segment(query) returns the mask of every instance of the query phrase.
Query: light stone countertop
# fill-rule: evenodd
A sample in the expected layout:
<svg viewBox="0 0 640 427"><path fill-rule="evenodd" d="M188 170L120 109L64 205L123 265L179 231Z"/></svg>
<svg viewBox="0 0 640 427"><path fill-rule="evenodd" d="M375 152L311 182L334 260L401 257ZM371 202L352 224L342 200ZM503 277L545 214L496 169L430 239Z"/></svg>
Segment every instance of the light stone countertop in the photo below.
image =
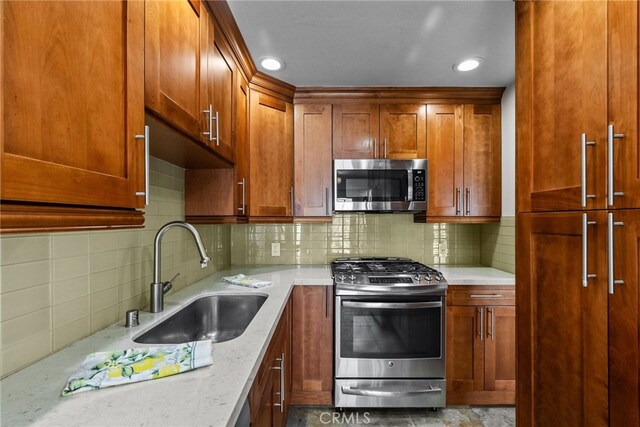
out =
<svg viewBox="0 0 640 427"><path fill-rule="evenodd" d="M140 327L124 328L121 323L106 328L0 381L1 394L0 425L119 425L204 425L217 426L234 425L244 403L290 293L293 285L332 285L330 266L291 266L276 265L257 267L235 266L210 276L165 298L165 311L157 313L140 312ZM67 380L89 353L107 351L145 346L133 342L133 339L196 298L213 293L257 293L269 296L243 334L234 340L213 344L213 365L166 378L82 393L64 398L60 394ZM458 267L437 265L451 284L515 284L513 274L486 267ZM242 273L273 282L271 286L259 289L251 289L222 283L222 276Z"/></svg>
<svg viewBox="0 0 640 427"><path fill-rule="evenodd" d="M511 273L493 268L480 266L461 266L439 265L432 266L437 269L443 274L449 285L455 286L456 285L515 285L515 275Z"/></svg>

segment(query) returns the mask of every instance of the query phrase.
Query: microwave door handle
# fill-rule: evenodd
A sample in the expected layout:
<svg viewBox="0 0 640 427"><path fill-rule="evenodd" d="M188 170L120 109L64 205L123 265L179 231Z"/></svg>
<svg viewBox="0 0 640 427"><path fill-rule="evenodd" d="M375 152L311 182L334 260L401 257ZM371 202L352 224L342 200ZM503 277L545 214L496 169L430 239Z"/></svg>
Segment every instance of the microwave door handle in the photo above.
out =
<svg viewBox="0 0 640 427"><path fill-rule="evenodd" d="M406 309L429 308L438 308L442 307L442 302L437 301L433 302L421 302L399 303L390 303L368 302L343 301L342 305L345 307L356 308L388 309Z"/></svg>

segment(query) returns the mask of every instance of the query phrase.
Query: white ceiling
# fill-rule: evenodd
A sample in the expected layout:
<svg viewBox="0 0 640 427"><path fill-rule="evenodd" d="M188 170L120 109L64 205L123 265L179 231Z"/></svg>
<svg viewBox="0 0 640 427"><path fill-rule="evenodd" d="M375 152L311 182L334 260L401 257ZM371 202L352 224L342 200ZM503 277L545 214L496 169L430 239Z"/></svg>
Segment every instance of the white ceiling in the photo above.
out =
<svg viewBox="0 0 640 427"><path fill-rule="evenodd" d="M285 69L277 72L262 71L296 86L506 86L514 80L515 71L514 14L514 2L510 0L490 1L409 1L229 0L229 4L249 49L260 70L258 59L265 56L281 57L286 63ZM485 59L481 67L474 71L465 73L454 72L451 66L468 56L479 56Z"/></svg>

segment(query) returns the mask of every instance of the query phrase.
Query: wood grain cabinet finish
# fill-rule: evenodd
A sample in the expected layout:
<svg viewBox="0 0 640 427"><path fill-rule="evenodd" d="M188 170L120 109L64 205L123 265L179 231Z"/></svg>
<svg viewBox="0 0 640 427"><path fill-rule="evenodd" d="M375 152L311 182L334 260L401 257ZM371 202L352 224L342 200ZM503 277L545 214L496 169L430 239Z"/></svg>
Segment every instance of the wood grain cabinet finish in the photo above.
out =
<svg viewBox="0 0 640 427"><path fill-rule="evenodd" d="M291 301L289 301L280 319L253 383L249 395L249 403L251 415L251 425L263 427L281 427L286 424L291 394L291 305Z"/></svg>
<svg viewBox="0 0 640 427"><path fill-rule="evenodd" d="M513 287L461 286L456 285L449 288L447 315L447 404L515 404L516 376L516 335L515 310L513 296Z"/></svg>
<svg viewBox="0 0 640 427"><path fill-rule="evenodd" d="M427 105L427 158L429 162L429 201L426 222L483 222L498 221L501 214L501 109L499 105Z"/></svg>
<svg viewBox="0 0 640 427"><path fill-rule="evenodd" d="M236 190L235 205L234 214L245 219L249 212L249 108L249 89L248 84L245 78L241 73L237 73L235 89L234 141L235 157L236 161L235 166L235 181L233 185Z"/></svg>
<svg viewBox="0 0 640 427"><path fill-rule="evenodd" d="M331 405L333 389L333 297L332 286L294 286L292 301L292 315L295 320L292 325L292 340L293 366L291 403L297 405Z"/></svg>
<svg viewBox="0 0 640 427"><path fill-rule="evenodd" d="M294 159L295 181L295 203L294 216L299 217L325 217L330 220L332 208L332 143L331 139L332 131L332 108L330 104L299 104L294 106Z"/></svg>
<svg viewBox="0 0 640 427"><path fill-rule="evenodd" d="M379 148L379 106L376 104L333 104L333 159L365 159L378 158Z"/></svg>
<svg viewBox="0 0 640 427"><path fill-rule="evenodd" d="M638 56L639 22L637 2L522 2L517 9L518 33L517 62L519 82L517 89L518 189L517 210L521 212L634 208L640 205L640 168L638 144ZM588 197L583 207L583 190ZM613 138L608 137L611 124Z"/></svg>
<svg viewBox="0 0 640 427"><path fill-rule="evenodd" d="M143 141L135 136L144 133L144 2L97 1L93 2L2 2L2 105L3 115L1 166L1 198L3 202L29 202L104 207L135 208L144 206L144 197L137 197L135 192L144 191ZM82 220L64 219L65 212L62 208L56 217L69 229L76 225L90 226L108 223L108 211L101 209L102 219L92 218L90 212L82 215ZM48 228L45 212L32 226ZM9 210L3 206L3 230L11 225L4 219Z"/></svg>
<svg viewBox="0 0 640 427"><path fill-rule="evenodd" d="M391 159L413 159L426 157L426 106L422 104L380 104L380 135L381 143L378 147L378 158Z"/></svg>
<svg viewBox="0 0 640 427"><path fill-rule="evenodd" d="M209 24L206 19L200 20L201 6L199 1L182 0L174 1L146 0L145 33L145 69L144 74L145 106L162 119L198 141L202 140L203 111L200 99L201 85L201 40L207 32Z"/></svg>
<svg viewBox="0 0 640 427"><path fill-rule="evenodd" d="M256 90L250 89L250 131L249 138L250 174L249 201L249 221L282 221L288 218L292 220L294 196L293 191L293 105L287 102Z"/></svg>

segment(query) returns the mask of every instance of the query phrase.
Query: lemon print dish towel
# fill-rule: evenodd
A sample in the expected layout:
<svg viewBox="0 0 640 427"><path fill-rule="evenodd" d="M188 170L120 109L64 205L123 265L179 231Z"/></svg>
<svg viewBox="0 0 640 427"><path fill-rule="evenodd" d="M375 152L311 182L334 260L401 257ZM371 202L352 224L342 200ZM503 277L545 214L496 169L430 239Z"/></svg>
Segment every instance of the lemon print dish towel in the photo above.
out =
<svg viewBox="0 0 640 427"><path fill-rule="evenodd" d="M78 371L71 376L61 395L66 396L80 392L160 378L177 374L212 364L212 346L211 341L195 341L182 344L130 349L112 352L97 352L87 356Z"/></svg>

